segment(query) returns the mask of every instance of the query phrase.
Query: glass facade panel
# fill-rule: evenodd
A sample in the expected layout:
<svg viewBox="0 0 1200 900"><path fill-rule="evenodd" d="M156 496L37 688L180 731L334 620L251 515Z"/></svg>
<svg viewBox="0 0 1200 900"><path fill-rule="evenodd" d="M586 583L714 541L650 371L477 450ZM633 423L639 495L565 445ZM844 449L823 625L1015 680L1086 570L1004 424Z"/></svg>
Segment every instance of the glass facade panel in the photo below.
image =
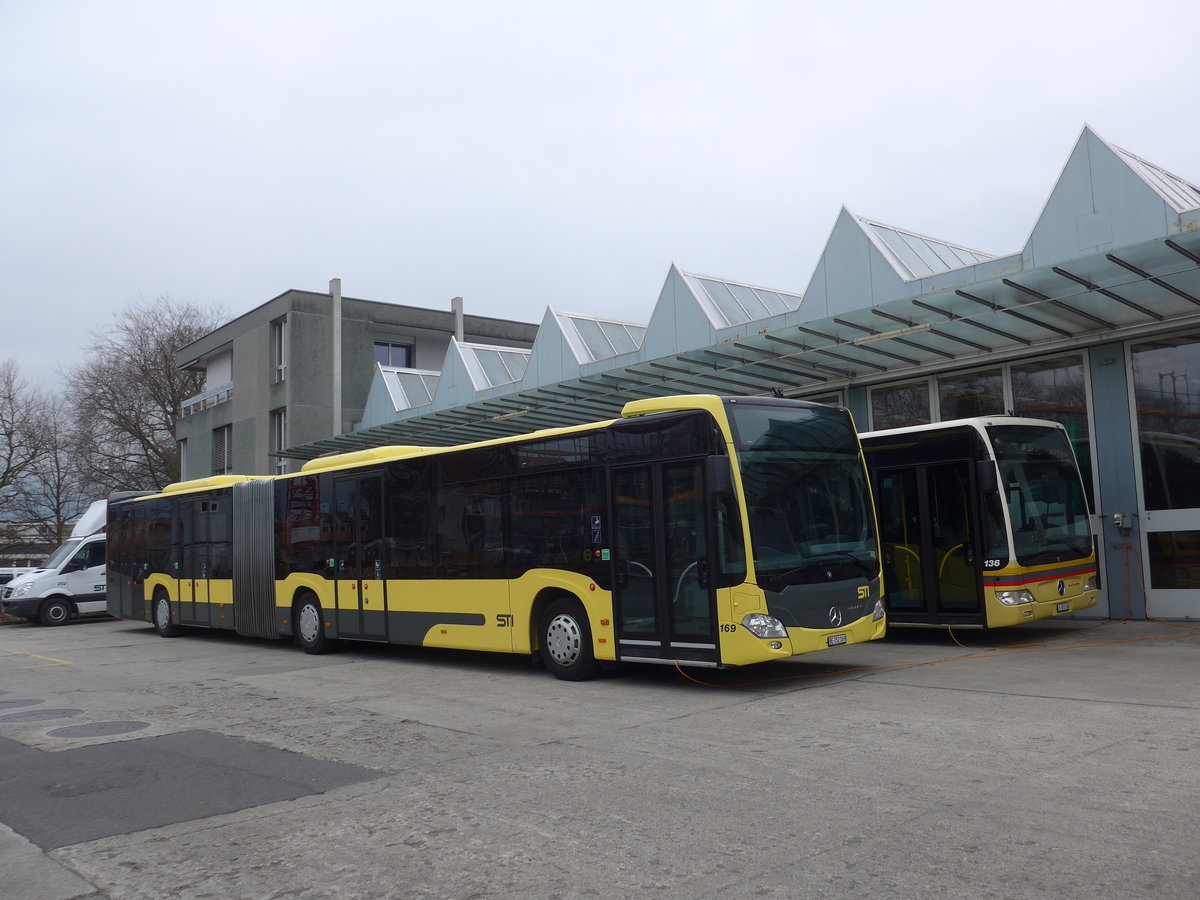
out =
<svg viewBox="0 0 1200 900"><path fill-rule="evenodd" d="M945 376L938 379L939 412L941 421L1004 413L1004 401L1002 369L998 369Z"/></svg>
<svg viewBox="0 0 1200 900"><path fill-rule="evenodd" d="M1149 555L1150 585L1152 589L1200 589L1200 531L1151 532L1147 535Z"/></svg>
<svg viewBox="0 0 1200 900"><path fill-rule="evenodd" d="M1134 387L1142 466L1142 477L1145 505L1148 510L1200 508L1200 334L1167 337L1132 347ZM1197 395L1191 394L1191 380L1196 377Z"/></svg>
<svg viewBox="0 0 1200 900"><path fill-rule="evenodd" d="M924 382L914 383L873 388L871 392L871 414L872 428L876 430L922 424L931 422L928 385Z"/></svg>
<svg viewBox="0 0 1200 900"><path fill-rule="evenodd" d="M1080 469L1090 508L1095 509L1086 388L1081 357L1069 356L1012 365L1010 374L1014 414L1058 422L1064 426L1071 441Z"/></svg>

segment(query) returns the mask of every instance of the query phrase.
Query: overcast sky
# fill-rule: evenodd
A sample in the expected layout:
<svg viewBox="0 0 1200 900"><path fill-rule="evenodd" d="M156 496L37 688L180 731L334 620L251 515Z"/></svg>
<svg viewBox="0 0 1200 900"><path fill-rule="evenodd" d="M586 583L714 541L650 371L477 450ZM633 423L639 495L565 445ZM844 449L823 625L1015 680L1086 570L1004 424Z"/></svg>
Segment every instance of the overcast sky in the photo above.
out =
<svg viewBox="0 0 1200 900"><path fill-rule="evenodd" d="M1195 182L1200 179L1200 127L1193 103L1200 63L1193 49L1194 2L870 2L624 2L453 2L161 2L0 0L0 359L15 358L28 379L56 387L58 366L79 362L92 330L105 328L126 305L166 294L238 315L293 287L322 292L339 276L346 296L442 308L460 294L469 313L538 321L547 307L647 322L669 267L803 292L842 204L861 215L1001 255L1021 248L1085 122L1106 139Z"/></svg>

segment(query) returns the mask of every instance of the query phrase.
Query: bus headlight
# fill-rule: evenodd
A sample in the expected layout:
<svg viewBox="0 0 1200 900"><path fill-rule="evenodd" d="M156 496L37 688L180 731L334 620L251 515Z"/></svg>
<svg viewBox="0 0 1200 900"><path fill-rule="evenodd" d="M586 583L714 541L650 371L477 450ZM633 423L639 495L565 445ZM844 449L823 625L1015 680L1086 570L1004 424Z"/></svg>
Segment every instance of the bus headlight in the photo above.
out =
<svg viewBox="0 0 1200 900"><path fill-rule="evenodd" d="M1084 591L1090 591L1098 589L1098 575L1092 575L1087 580L1084 587Z"/></svg>
<svg viewBox="0 0 1200 900"><path fill-rule="evenodd" d="M1015 591L997 591L996 596L997 600L1004 605L1009 606L1013 606L1034 603L1034 598L1031 592L1022 589Z"/></svg>
<svg viewBox="0 0 1200 900"><path fill-rule="evenodd" d="M876 599L875 606L872 615L872 620L873 622L881 620L885 617L886 613L884 605L881 599Z"/></svg>
<svg viewBox="0 0 1200 900"><path fill-rule="evenodd" d="M22 596L30 592L33 586L33 582L28 582L19 586L12 592L12 596Z"/></svg>
<svg viewBox="0 0 1200 900"><path fill-rule="evenodd" d="M786 629L781 621L771 616L759 613L746 615L741 624L757 637L764 638L782 638L787 637Z"/></svg>

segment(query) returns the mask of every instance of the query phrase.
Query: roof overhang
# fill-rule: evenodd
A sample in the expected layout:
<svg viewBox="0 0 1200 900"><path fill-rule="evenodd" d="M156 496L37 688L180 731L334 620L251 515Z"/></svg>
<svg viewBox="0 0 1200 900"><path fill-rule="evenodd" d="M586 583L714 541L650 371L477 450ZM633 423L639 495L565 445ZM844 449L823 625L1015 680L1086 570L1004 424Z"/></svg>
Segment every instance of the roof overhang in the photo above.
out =
<svg viewBox="0 0 1200 900"><path fill-rule="evenodd" d="M1200 325L1200 226L1175 235L988 280L923 290L917 281L911 296L826 318L765 330L702 348L477 401L449 409L413 414L389 423L292 448L280 454L302 460L390 443L447 445L614 417L629 399L684 393L803 396L846 386L869 385L1009 359Z"/></svg>

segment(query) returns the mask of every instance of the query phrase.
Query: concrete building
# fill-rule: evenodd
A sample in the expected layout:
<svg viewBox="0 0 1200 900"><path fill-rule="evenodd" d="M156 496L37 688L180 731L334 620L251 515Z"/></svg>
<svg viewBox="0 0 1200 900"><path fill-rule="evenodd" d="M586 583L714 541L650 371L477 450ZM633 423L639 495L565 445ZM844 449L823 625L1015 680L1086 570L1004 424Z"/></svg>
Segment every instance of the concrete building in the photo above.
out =
<svg viewBox="0 0 1200 900"><path fill-rule="evenodd" d="M446 311L342 297L339 279L333 279L329 295L292 289L243 314L177 352L179 367L205 371L206 390L185 402L176 429L182 452L182 476L185 480L227 473L264 474L288 472L288 460L275 454L287 447L317 441L347 431L361 418L371 385L381 366L391 371L440 371L451 343L478 342L505 348L529 348L538 328L533 324L464 314L460 297Z"/></svg>
<svg viewBox="0 0 1200 900"><path fill-rule="evenodd" d="M1000 256L841 211L805 291L774 290L671 268L645 325L548 310L531 349L493 378L462 377L472 370L471 350L449 356L455 383L434 373L423 380L419 401L387 404L389 373L379 370L372 392L378 401L355 431L304 444L296 439L287 454L298 459L386 444L448 444L615 416L629 399L686 392L782 395L845 404L863 430L1008 412L1061 420L1072 434L1093 502L1105 589L1098 612L1115 617L1200 618L1200 187L1083 129L1023 248Z"/></svg>

